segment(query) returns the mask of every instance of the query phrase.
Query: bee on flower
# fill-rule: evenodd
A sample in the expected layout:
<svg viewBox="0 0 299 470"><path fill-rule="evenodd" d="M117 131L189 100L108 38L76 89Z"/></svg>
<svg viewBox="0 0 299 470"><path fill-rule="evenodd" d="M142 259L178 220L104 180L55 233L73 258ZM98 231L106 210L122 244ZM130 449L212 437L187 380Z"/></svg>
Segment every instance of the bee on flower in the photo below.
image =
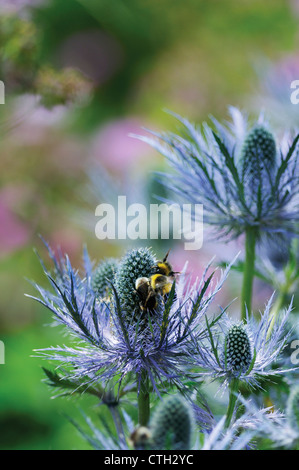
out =
<svg viewBox="0 0 299 470"><path fill-rule="evenodd" d="M130 249L118 262L110 259L94 269L86 250L84 254L84 270L83 274L73 268L68 257L57 259L49 248L50 256L55 266L52 274L44 267L46 275L55 292L47 290L36 284L40 297L35 298L52 312L56 322L65 326L75 341L73 346L58 346L38 351L40 355L48 359L60 362L67 377L77 381L79 388L87 389L95 384L117 384L119 394L123 385L129 377L137 386L140 417L140 425L146 425L149 418L149 395L151 391L159 395L169 387L176 387L182 391L188 391L185 383L188 377L193 377L194 357L198 342L208 335L207 325L214 325L221 318L221 313L213 316L209 320L205 320L208 309L229 273L229 267L222 273L218 281L212 286L213 274L208 277L209 264L202 278L191 284L185 268L166 292L159 288L154 292L155 304L146 308L136 289L136 280L155 276L159 262L149 248Z"/></svg>

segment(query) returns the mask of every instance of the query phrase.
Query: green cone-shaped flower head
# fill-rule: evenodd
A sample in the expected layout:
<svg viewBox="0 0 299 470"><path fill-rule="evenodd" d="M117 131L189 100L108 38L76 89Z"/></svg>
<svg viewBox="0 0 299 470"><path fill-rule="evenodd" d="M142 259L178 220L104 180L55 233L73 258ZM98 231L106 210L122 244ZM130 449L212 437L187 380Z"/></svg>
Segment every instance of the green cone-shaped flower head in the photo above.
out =
<svg viewBox="0 0 299 470"><path fill-rule="evenodd" d="M148 248L140 248L138 249L133 249L128 251L121 261L116 272L115 279L115 284L116 288L122 308L128 313L138 313L140 309L140 299L135 289L135 284L137 279L142 277L149 278L152 272L152 268L156 263L155 257Z"/></svg>
<svg viewBox="0 0 299 470"><path fill-rule="evenodd" d="M287 409L286 413L288 421L293 429L295 429L299 430L299 385L292 387L291 391L290 396L289 394L287 405Z"/></svg>
<svg viewBox="0 0 299 470"><path fill-rule="evenodd" d="M114 258L107 258L98 264L98 266L96 267L92 276L92 287L96 294L97 294L101 297L105 297L109 296L111 288L109 281L112 282L114 281L115 273L117 269L118 264L118 260Z"/></svg>
<svg viewBox="0 0 299 470"><path fill-rule="evenodd" d="M244 141L241 153L242 175L249 185L253 184L253 188L262 184L265 180L269 179L276 165L276 144L272 133L263 126L255 126L249 133Z"/></svg>
<svg viewBox="0 0 299 470"><path fill-rule="evenodd" d="M252 360L251 344L247 333L242 323L236 324L230 327L225 337L224 354L225 359L227 368L231 369L233 373L239 374L240 373L244 373L248 370Z"/></svg>
<svg viewBox="0 0 299 470"><path fill-rule="evenodd" d="M192 418L191 411L188 405L181 397L175 395L169 397L159 405L154 414L150 425L150 429L152 433L152 449L171 450L186 450L190 449L190 445L192 429Z"/></svg>

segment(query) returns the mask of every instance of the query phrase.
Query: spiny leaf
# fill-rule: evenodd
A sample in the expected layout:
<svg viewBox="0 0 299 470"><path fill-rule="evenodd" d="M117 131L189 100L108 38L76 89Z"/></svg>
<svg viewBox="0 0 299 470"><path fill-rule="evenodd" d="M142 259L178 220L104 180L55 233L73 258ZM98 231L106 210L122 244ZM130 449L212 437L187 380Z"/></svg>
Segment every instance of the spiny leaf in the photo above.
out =
<svg viewBox="0 0 299 470"><path fill-rule="evenodd" d="M208 332L210 340L211 345L217 362L220 367L220 363L218 355L217 347L215 347L215 345L212 332L211 331L211 327L208 320L207 316L205 316L206 324L206 325Z"/></svg>
<svg viewBox="0 0 299 470"><path fill-rule="evenodd" d="M107 281L111 286L114 296L116 307L117 316L119 321L120 326L122 330L127 346L131 349L128 333L123 320L122 309L121 307L119 298L115 288L112 282L107 278Z"/></svg>
<svg viewBox="0 0 299 470"><path fill-rule="evenodd" d="M283 174L286 170L288 166L288 163L292 156L296 148L297 144L299 140L299 133L295 138L288 152L287 156L283 159L281 164L277 172L275 183L276 188L277 187L281 178Z"/></svg>
<svg viewBox="0 0 299 470"><path fill-rule="evenodd" d="M69 390L63 395L69 395L75 393L82 393L82 389L85 385L84 380L74 379L68 378L63 375L56 372L43 367L43 371L48 379L47 383L49 386L58 388L62 390ZM104 391L98 383L96 387L89 387L84 391L87 393L95 396L99 398L103 395Z"/></svg>
<svg viewBox="0 0 299 470"><path fill-rule="evenodd" d="M225 158L225 161L228 168L232 176L237 187L238 187L240 199L244 207L248 207L246 205L244 193L244 187L240 180L237 168L235 166L233 157L229 154L229 152L223 142L217 135L217 134L213 132L213 135L218 145L221 152Z"/></svg>
<svg viewBox="0 0 299 470"><path fill-rule="evenodd" d="M163 315L161 329L160 341L160 345L162 344L166 335L168 326L168 320L171 308L173 304L175 296L175 281L174 281L171 288L164 310Z"/></svg>
<svg viewBox="0 0 299 470"><path fill-rule="evenodd" d="M192 310L188 323L189 326L193 321L197 314L199 308L201 304L202 300L215 273L215 271L214 271L205 282L203 287L200 292L193 306Z"/></svg>

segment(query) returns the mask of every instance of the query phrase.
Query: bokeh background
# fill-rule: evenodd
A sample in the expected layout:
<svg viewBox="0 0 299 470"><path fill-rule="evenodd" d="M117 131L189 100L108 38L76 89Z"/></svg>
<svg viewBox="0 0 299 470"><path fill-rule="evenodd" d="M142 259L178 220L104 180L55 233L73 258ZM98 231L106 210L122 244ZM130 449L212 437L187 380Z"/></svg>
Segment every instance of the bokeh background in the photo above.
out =
<svg viewBox="0 0 299 470"><path fill-rule="evenodd" d="M97 262L106 256L121 256L128 247L128 242L96 240L94 208L101 202L114 202L118 195L127 195L128 202L154 202L153 194L166 195L154 179L153 171L163 169L164 160L144 144L129 137L130 133L142 133L143 127L159 130L176 130L177 123L163 109L169 109L199 123L209 119L210 114L225 120L229 104L256 115L263 107L278 133L288 126L299 126L299 107L290 104L290 82L299 78L299 2L282 0L184 0L0 0L0 78L6 86L5 105L0 106L0 338L5 343L5 365L0 365L0 449L84 449L88 446L65 416L80 419L80 409L94 410L98 404L89 397L51 400L51 390L43 381L43 360L31 357L34 349L66 342L60 330L49 326L51 316L40 305L25 297L24 293L33 293L29 279L47 285L34 249L47 258L40 234L55 248L59 247L70 256L72 263L80 268L83 244L87 245L91 257ZM215 254L218 261L224 252L229 260L243 245L224 247L205 238L203 249L197 252L184 252L182 243L161 240L147 242L160 257L172 246L172 262L177 270L189 259L189 268L200 274L205 263ZM233 273L236 281L228 284L220 300L225 303L238 295L239 277ZM258 286L255 298L264 302L267 286Z"/></svg>

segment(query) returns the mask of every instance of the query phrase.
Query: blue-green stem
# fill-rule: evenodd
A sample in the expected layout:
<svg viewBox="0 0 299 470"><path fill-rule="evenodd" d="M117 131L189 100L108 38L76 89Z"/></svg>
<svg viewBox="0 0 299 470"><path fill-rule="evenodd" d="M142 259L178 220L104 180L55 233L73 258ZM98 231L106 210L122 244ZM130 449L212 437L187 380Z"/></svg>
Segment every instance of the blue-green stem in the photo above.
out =
<svg viewBox="0 0 299 470"><path fill-rule="evenodd" d="M246 230L245 251L245 258L243 278L242 292L241 297L241 317L245 323L246 321L246 311L250 316L252 307L252 297L253 285L255 266L255 258L256 236L256 232L255 228L249 228Z"/></svg>
<svg viewBox="0 0 299 470"><path fill-rule="evenodd" d="M142 370L140 378L140 384L138 394L138 421L140 426L147 426L149 421L150 413L150 404L149 383L148 374Z"/></svg>
<svg viewBox="0 0 299 470"><path fill-rule="evenodd" d="M287 295L285 291L284 290L279 293L271 311L272 317L272 319L268 330L267 339L269 338L272 332L275 323L277 318L285 303L285 302Z"/></svg>
<svg viewBox="0 0 299 470"><path fill-rule="evenodd" d="M234 413L236 401L237 401L237 397L239 389L239 380L238 378L234 378L231 382L229 388L229 402L226 417L225 424L225 428L228 428L231 422Z"/></svg>
<svg viewBox="0 0 299 470"><path fill-rule="evenodd" d="M295 281L297 280L296 274L294 278L294 268L289 265L284 269L285 277L285 281L279 288L277 297L273 305L271 313L272 314L272 318L267 337L269 338L271 334L276 320L280 312L284 307L289 293L293 290Z"/></svg>

